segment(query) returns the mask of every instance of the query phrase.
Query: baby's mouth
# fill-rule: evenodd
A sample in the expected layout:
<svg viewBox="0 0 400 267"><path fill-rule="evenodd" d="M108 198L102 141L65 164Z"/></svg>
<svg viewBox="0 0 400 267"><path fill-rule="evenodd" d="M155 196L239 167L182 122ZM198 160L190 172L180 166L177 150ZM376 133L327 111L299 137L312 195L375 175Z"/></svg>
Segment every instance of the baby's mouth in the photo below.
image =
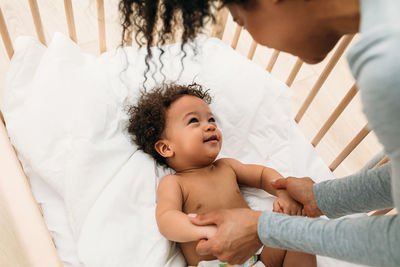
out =
<svg viewBox="0 0 400 267"><path fill-rule="evenodd" d="M212 143L217 142L220 140L218 140L218 136L217 135L213 135L209 137L203 141L204 143L209 142L214 142Z"/></svg>

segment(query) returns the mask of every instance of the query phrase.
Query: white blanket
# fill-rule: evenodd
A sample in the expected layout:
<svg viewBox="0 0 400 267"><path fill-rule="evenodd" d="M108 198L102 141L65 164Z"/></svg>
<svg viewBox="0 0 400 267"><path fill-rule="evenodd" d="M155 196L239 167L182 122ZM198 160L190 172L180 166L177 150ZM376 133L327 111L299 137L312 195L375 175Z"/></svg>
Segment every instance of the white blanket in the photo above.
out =
<svg viewBox="0 0 400 267"><path fill-rule="evenodd" d="M164 238L158 231L155 219L156 191L159 180L169 171L156 165L150 157L137 149L130 141L125 129L127 120L126 106L135 100L143 81L145 51L141 49L126 48L106 53L97 58L80 52L80 48L62 34L56 34L47 49L30 37L18 38L15 47L15 54L8 73L4 93L3 110L11 140L19 155L39 202L43 203L45 217L65 265L102 267L119 266L185 266L184 259L175 245ZM199 55L193 56L193 50L187 47L183 73L179 78L181 68L180 43L165 47L166 52L162 57L164 65L163 72L167 80L187 84L195 81L209 88L214 100L211 107L224 136L224 142L220 157L233 157L243 162L263 164L276 169L284 175L311 176L316 181L333 178L332 174L317 155L290 117L290 93L288 88L254 63L241 56L219 40L198 38ZM271 209L273 197L257 189L243 188L244 195L251 207L259 209ZM147 85L150 89L155 83L150 76ZM155 76L158 83L164 79L158 72ZM159 50L153 50L157 59Z"/></svg>

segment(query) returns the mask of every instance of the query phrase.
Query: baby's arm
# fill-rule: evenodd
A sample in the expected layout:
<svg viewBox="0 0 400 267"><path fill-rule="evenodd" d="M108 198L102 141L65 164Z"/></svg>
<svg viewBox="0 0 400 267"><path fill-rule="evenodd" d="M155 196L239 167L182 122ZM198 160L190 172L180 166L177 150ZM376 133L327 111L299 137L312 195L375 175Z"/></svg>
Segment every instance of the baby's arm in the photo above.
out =
<svg viewBox="0 0 400 267"><path fill-rule="evenodd" d="M292 215L301 215L302 211L302 205L290 197L286 190L278 190L271 186L272 181L283 177L280 173L273 169L261 165L249 164L244 164L234 159L229 158L221 159L221 160L231 166L235 173L237 177L238 183L246 185L251 187L255 187L263 190L273 195L277 196L277 200L275 200L274 205L274 211L281 212Z"/></svg>
<svg viewBox="0 0 400 267"><path fill-rule="evenodd" d="M280 192L284 191L286 190L282 190L276 189L271 185L271 181L284 177L280 173L273 169L261 165L251 164L244 164L234 159L230 158L225 158L219 160L222 161L230 166L236 174L238 183L252 187L262 189L271 194L278 196Z"/></svg>
<svg viewBox="0 0 400 267"><path fill-rule="evenodd" d="M160 233L165 236L169 240L182 243L185 242L195 241L213 236L216 231L216 226L194 226L189 220L188 215L182 212L183 196L181 188L177 177L173 175L170 175L163 178L158 187L158 200L156 210L156 219Z"/></svg>

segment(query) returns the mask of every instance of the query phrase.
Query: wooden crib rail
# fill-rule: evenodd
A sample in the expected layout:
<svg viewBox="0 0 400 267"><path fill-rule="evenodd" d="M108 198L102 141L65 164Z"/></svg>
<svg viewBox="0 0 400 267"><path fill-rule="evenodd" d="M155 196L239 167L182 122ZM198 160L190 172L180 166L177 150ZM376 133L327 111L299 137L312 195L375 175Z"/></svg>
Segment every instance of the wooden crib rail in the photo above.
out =
<svg viewBox="0 0 400 267"><path fill-rule="evenodd" d="M104 0L96 0L97 10L98 37L99 45L99 49L100 53L107 51L106 38L105 10L104 9ZM47 45L46 39L38 4L37 5L37 0L28 0L37 36L39 40L42 44ZM69 36L74 42L78 41L77 37L75 20L73 12L72 0L64 0L64 6ZM10 44L5 44L8 53L10 54L9 50ZM1 26L6 25L0 21ZM7 28L0 27L2 30ZM3 38L3 42L5 42L4 37Z"/></svg>
<svg viewBox="0 0 400 267"><path fill-rule="evenodd" d="M98 33L99 37L99 45L100 53L107 51L106 42L105 20L104 1L104 0L96 0L97 6Z"/></svg>
<svg viewBox="0 0 400 267"><path fill-rule="evenodd" d="M44 34L42 22L40 14L38 5L36 0L29 0L29 4L31 11L32 16L38 38L40 42L44 45L47 45L45 36Z"/></svg>
<svg viewBox="0 0 400 267"><path fill-rule="evenodd" d="M73 12L73 9L71 0L64 0L64 4L66 17L69 35L70 38L76 43L77 43L77 37L75 23Z"/></svg>
<svg viewBox="0 0 400 267"><path fill-rule="evenodd" d="M14 53L14 51L10 36L8 30L3 14L1 8L0 9L0 33L9 59L11 59Z"/></svg>
<svg viewBox="0 0 400 267"><path fill-rule="evenodd" d="M276 50L274 50L271 56L267 66L266 69L269 72L271 72L277 60L280 53L280 51Z"/></svg>
<svg viewBox="0 0 400 267"><path fill-rule="evenodd" d="M351 141L335 159L329 166L330 171L334 171L353 150L357 147L366 136L370 133L370 129L369 129L366 124Z"/></svg>
<svg viewBox="0 0 400 267"><path fill-rule="evenodd" d="M48 266L61 267L62 263L58 256L57 252L34 197L22 168L8 137L5 126L2 121L0 124L0 225L1 233L0 252L0 266L16 266L37 267Z"/></svg>
<svg viewBox="0 0 400 267"><path fill-rule="evenodd" d="M295 117L295 122L299 122L319 91L331 72L338 61L351 41L355 35L348 35L343 37L334 53L322 72L311 90L309 94L303 103Z"/></svg>
<svg viewBox="0 0 400 267"><path fill-rule="evenodd" d="M299 58L297 58L297 59L294 66L293 67L285 83L286 83L286 85L290 87L293 83L296 77L300 70L300 69L304 62Z"/></svg>
<svg viewBox="0 0 400 267"><path fill-rule="evenodd" d="M323 125L311 142L313 146L316 146L321 140L323 138L330 128L342 113L349 104L356 94L357 93L357 89L356 84L354 84L344 97L336 108Z"/></svg>
<svg viewBox="0 0 400 267"><path fill-rule="evenodd" d="M242 29L242 27L238 25L236 25L236 28L234 36L232 41L231 46L234 49L236 49L240 36Z"/></svg>
<svg viewBox="0 0 400 267"><path fill-rule="evenodd" d="M248 55L247 57L251 60L253 59L257 46L257 42L253 40L249 50Z"/></svg>

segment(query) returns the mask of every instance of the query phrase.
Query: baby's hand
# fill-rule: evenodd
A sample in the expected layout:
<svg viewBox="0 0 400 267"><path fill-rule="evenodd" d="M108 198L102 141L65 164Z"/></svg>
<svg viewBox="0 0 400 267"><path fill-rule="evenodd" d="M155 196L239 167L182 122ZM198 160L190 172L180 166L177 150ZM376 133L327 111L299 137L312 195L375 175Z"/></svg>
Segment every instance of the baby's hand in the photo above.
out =
<svg viewBox="0 0 400 267"><path fill-rule="evenodd" d="M217 231L217 226L215 225L208 225L206 226L199 226L197 227L201 227L202 235L204 239L209 239L213 237Z"/></svg>
<svg viewBox="0 0 400 267"><path fill-rule="evenodd" d="M277 199L274 201L273 206L273 211L275 212L284 213L290 215L296 215L301 216L302 214L302 210L303 208L301 204L290 197L289 193L285 190L278 190L277 193Z"/></svg>

